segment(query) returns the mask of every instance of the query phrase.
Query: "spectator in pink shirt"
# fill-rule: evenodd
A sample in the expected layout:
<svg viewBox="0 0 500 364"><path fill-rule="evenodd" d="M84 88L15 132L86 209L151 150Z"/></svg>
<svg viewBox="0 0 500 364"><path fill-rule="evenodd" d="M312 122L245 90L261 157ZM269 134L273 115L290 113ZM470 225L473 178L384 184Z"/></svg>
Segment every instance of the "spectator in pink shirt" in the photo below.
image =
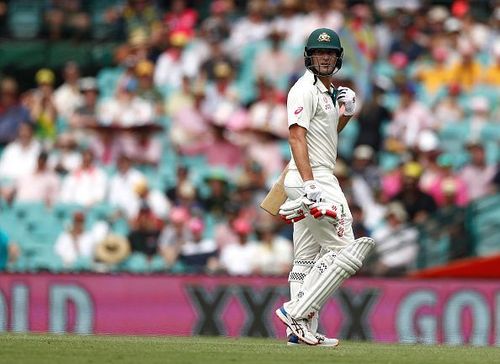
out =
<svg viewBox="0 0 500 364"><path fill-rule="evenodd" d="M244 158L242 149L225 137L225 127L212 124L212 135L207 135L204 140L196 145L182 146L180 148L181 153L188 155L203 154L206 158L207 164L212 167L224 167L231 170L238 168L243 162Z"/></svg>
<svg viewBox="0 0 500 364"><path fill-rule="evenodd" d="M471 201L483 197L489 193L489 185L495 174L496 168L494 165L487 165L484 148L479 142L472 142L468 144L468 149L471 156L471 160L462 170L460 174L461 179L465 182Z"/></svg>
<svg viewBox="0 0 500 364"><path fill-rule="evenodd" d="M15 187L15 198L17 201L28 202L44 202L48 205L51 205L56 199L60 185L60 181L58 175L51 169L47 165L48 154L45 152L41 152L38 157L36 170L31 174L23 177L19 179Z"/></svg>
<svg viewBox="0 0 500 364"><path fill-rule="evenodd" d="M441 169L441 176L437 178L431 187L429 193L434 199L437 205L440 207L444 206L449 200L449 194L453 192L453 200L454 204L460 207L464 207L469 201L469 197L467 191L467 187L464 181L458 176L453 173L451 156L442 153L438 158L437 162Z"/></svg>

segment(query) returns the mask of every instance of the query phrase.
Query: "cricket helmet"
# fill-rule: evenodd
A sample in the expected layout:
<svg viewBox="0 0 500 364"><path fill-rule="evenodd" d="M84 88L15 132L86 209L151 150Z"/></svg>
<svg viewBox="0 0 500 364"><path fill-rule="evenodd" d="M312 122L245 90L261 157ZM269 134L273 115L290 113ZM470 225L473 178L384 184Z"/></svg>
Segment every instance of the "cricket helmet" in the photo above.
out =
<svg viewBox="0 0 500 364"><path fill-rule="evenodd" d="M341 47L340 38L336 32L327 28L320 28L315 30L309 35L304 51L304 59L306 68L318 76L328 76L338 72L342 66L343 54L343 48ZM319 49L335 50L337 56L336 63L332 72L328 74L321 74L317 71L312 63L312 51Z"/></svg>

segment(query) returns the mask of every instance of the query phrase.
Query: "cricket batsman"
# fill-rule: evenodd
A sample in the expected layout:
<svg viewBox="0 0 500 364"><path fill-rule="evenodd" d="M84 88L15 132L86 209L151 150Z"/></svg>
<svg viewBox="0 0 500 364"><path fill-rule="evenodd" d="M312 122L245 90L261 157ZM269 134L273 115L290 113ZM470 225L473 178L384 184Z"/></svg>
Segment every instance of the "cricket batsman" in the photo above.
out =
<svg viewBox="0 0 500 364"><path fill-rule="evenodd" d="M366 236L355 240L352 229L352 216L345 197L334 174L337 155L338 134L346 125L356 110L356 96L354 91L346 87L333 88L332 76L342 68L343 52L339 37L332 29L321 28L313 31L308 38L304 53L306 71L290 90L287 99L287 107L289 130L289 141L292 157L283 183L287 199L278 212L286 222L293 223L294 261L289 277L291 299L275 312L288 329L288 345L304 344L337 347L339 340L317 333L318 313L328 298L341 283L360 269L363 261L373 247L375 242Z"/></svg>

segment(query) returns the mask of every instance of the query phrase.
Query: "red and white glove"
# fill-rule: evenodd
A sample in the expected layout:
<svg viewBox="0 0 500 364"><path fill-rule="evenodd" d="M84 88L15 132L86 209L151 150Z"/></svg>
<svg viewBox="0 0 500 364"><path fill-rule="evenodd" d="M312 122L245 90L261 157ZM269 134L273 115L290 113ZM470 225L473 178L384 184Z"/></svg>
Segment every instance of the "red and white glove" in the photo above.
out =
<svg viewBox="0 0 500 364"><path fill-rule="evenodd" d="M322 191L319 185L313 180L308 180L303 182L303 184L305 196L307 199L313 202L317 202L321 201Z"/></svg>
<svg viewBox="0 0 500 364"><path fill-rule="evenodd" d="M346 116L351 116L355 113L356 109L356 96L355 92L351 89L347 87L338 87L337 101L344 104L345 111L344 111L343 115Z"/></svg>
<svg viewBox="0 0 500 364"><path fill-rule="evenodd" d="M287 201L280 206L279 214L282 220L286 222L287 224L291 224L299 221L305 218L310 206L314 203L305 197L299 197L299 198L292 200Z"/></svg>
<svg viewBox="0 0 500 364"><path fill-rule="evenodd" d="M327 221L333 225L338 225L338 218L337 207L330 202L319 202L314 204L310 206L310 214L316 219L320 220L327 217Z"/></svg>

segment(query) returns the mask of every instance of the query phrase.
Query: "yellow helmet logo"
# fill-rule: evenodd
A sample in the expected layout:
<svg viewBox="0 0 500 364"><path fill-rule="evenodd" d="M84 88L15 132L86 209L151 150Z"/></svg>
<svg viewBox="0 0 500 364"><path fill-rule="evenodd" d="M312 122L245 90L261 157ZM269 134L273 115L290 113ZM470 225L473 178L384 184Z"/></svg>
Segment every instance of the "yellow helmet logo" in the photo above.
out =
<svg viewBox="0 0 500 364"><path fill-rule="evenodd" d="M318 37L318 41L321 42L330 42L331 37L325 32L321 33Z"/></svg>

